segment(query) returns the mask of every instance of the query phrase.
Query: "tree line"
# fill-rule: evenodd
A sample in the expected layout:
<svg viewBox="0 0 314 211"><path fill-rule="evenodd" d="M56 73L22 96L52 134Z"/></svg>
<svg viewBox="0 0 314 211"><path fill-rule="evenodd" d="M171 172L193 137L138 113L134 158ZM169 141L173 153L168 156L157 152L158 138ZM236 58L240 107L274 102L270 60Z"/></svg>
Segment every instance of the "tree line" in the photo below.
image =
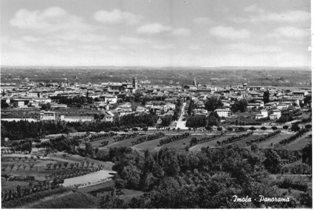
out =
<svg viewBox="0 0 314 211"><path fill-rule="evenodd" d="M152 126L156 124L158 118L156 115L148 114L144 114L138 115L132 114L130 115L125 115L113 122L101 122L97 121L93 122L65 122L57 121L59 122L49 121L34 122L22 121L14 121L10 122L2 121L1 124L1 138L3 141L6 137L12 140L18 140L28 138L39 138L49 134L56 134L63 133L65 134L73 132L85 132L92 131L96 132L105 131L109 132L111 130L116 131L139 126L140 127L144 127Z"/></svg>

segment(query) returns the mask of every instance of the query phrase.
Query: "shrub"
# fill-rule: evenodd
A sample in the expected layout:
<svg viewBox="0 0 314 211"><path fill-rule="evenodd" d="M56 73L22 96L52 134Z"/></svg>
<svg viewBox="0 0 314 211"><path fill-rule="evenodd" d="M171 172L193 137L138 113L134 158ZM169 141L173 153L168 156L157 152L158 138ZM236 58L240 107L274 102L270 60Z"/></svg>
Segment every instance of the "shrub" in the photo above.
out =
<svg viewBox="0 0 314 211"><path fill-rule="evenodd" d="M283 128L284 129L286 130L290 128L289 127L288 125L284 125Z"/></svg>

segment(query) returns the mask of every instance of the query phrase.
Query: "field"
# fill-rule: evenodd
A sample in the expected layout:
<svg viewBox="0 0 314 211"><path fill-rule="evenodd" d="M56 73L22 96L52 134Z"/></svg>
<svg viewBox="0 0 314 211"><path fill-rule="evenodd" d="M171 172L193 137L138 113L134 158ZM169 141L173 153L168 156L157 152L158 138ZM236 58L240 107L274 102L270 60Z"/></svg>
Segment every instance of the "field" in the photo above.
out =
<svg viewBox="0 0 314 211"><path fill-rule="evenodd" d="M135 190L127 189L123 189L122 192L124 194L120 195L120 198L126 200L131 200L133 197L137 197L143 195L144 192Z"/></svg>
<svg viewBox="0 0 314 211"><path fill-rule="evenodd" d="M1 185L2 183L1 187L2 189L15 188L19 185L19 186L23 187L24 186L28 186L28 183L27 182L19 181L8 181L3 178L1 180Z"/></svg>
<svg viewBox="0 0 314 211"><path fill-rule="evenodd" d="M136 150L142 151L147 150L151 151L158 150L159 148L159 146L160 140L164 138L163 136L162 138L156 139L150 141L144 142L140 144L134 145L132 148Z"/></svg>
<svg viewBox="0 0 314 211"><path fill-rule="evenodd" d="M292 142L287 145L283 146L282 148L289 150L300 150L302 149L312 141L312 135L307 135L305 136L304 136Z"/></svg>
<svg viewBox="0 0 314 211"><path fill-rule="evenodd" d="M114 163L95 160L91 158L68 154L64 152L49 153L48 156L44 157L20 154L2 155L2 188L6 190L15 190L18 185L22 187L28 188L31 181L33 185L40 185L40 181L50 180L57 177L65 180L61 185L69 189L59 194L51 194L44 197L37 201L22 203L24 208L96 208L100 206L101 199L110 193L114 183L112 180L108 180ZM119 141L115 141L115 137L123 137L123 135L117 135L110 137L99 138L91 142L92 146L99 149L109 149L115 147L131 147L141 153L146 150L153 151L157 151L163 148L171 148L181 152L185 152L187 148L192 152L199 152L203 147L216 148L227 147L230 145L235 145L242 148L250 146L246 142L257 139L274 131L254 131L254 133L233 142L221 145L221 142L233 136L237 136L248 133L226 133L221 136L214 137L203 133L193 134L187 137L159 146L161 140L174 134L165 132L165 136L132 146L132 142L140 137L149 135L138 134L137 136ZM278 191L295 196L299 196L303 191L303 187L311 183L307 175L295 174L296 175L288 174L274 174L269 177L273 185L278 185ZM292 142L277 149L300 150L311 142L311 136L309 132ZM255 143L261 148L271 148L277 143L293 135L294 133L283 132L260 143ZM129 201L134 197L140 197L144 192L136 190L126 189L117 190L117 197L125 201ZM291 179L293 183L302 183L301 187L289 191L286 187L285 178ZM191 139L195 137L198 141L205 137L204 142L190 147ZM285 164L284 167L300 164L300 159L291 163ZM100 146L103 141L109 141L108 146ZM95 171L88 171L90 168L102 166ZM27 178L27 176L34 177L34 179ZM13 200L5 202L13 203ZM176 131L176 135L181 134ZM6 178L13 177L10 179Z"/></svg>
<svg viewBox="0 0 314 211"><path fill-rule="evenodd" d="M228 136L224 136L222 137L214 138L204 143L198 144L189 148L189 151L193 152L202 151L200 150L204 147L207 148L205 147L213 148L217 147L217 143L218 141L222 141L226 139L227 137L228 139Z"/></svg>
<svg viewBox="0 0 314 211"><path fill-rule="evenodd" d="M249 141L255 140L262 136L263 135L258 135L255 134L251 135L248 137L241 138L240 140L229 144L223 145L224 147L227 146L231 145L235 145L239 147L243 148L248 146L246 142Z"/></svg>
<svg viewBox="0 0 314 211"><path fill-rule="evenodd" d="M112 173L114 173L113 171L99 170L101 171L94 172L84 175L76 177L69 178L64 180L63 186L66 187L70 187L78 185L88 186L93 184L100 183L103 181L107 180L112 177L113 177Z"/></svg>
<svg viewBox="0 0 314 211"><path fill-rule="evenodd" d="M2 189L7 189L14 190L18 185L22 187L28 186L30 181L35 184L39 181L43 181L51 178L57 176L61 176L72 175L73 178L79 172L87 171L87 169L94 168L100 166L102 167L103 171L108 171L112 170L113 163L100 161L85 157L82 157L78 155L71 155L64 153L58 152L60 153L49 154L49 157L40 158L25 156L10 154L12 155L2 155ZM74 169L78 169L75 174ZM8 179L3 178L7 177Z"/></svg>
<svg viewBox="0 0 314 211"><path fill-rule="evenodd" d="M189 137L176 141L163 145L162 146L161 148L173 148L177 150L185 150L185 147L190 145L190 140L194 137L200 138L198 137L200 136L189 136Z"/></svg>
<svg viewBox="0 0 314 211"><path fill-rule="evenodd" d="M273 148L273 146L277 143L278 143L282 140L287 138L293 135L294 134L287 134L281 133L277 135L257 144L260 148Z"/></svg>
<svg viewBox="0 0 314 211"><path fill-rule="evenodd" d="M59 208L97 208L97 205L98 199L88 194L83 193L79 192L73 192L71 193L67 193L60 195L52 196L46 199L42 199L35 203L32 203L23 207L24 208L48 208L46 207L58 209Z"/></svg>
<svg viewBox="0 0 314 211"><path fill-rule="evenodd" d="M140 135L136 136L136 137L123 140L115 142L114 142L110 144L103 148L123 147L121 146L126 147L130 147L132 146L132 142L134 141L142 135Z"/></svg>
<svg viewBox="0 0 314 211"><path fill-rule="evenodd" d="M89 193L96 196L97 194L97 193L106 191L109 188L114 186L114 182L115 181L111 180L100 184L94 185L89 186L80 188L80 192Z"/></svg>
<svg viewBox="0 0 314 211"><path fill-rule="evenodd" d="M102 145L103 142L108 141L108 145L107 146L112 144L116 142L114 141L113 137L108 137L106 138L100 138L94 141L90 142L91 143L93 147L100 148L104 148Z"/></svg>

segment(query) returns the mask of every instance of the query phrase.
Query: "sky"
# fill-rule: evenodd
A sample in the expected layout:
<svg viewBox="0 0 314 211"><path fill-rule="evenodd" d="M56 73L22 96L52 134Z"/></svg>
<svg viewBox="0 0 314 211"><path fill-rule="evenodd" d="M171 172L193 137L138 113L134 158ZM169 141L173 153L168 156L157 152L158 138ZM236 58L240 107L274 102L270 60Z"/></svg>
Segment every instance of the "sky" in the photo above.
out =
<svg viewBox="0 0 314 211"><path fill-rule="evenodd" d="M30 65L35 66L194 66L208 67L227 66L261 66L284 67L310 66L311 56L309 49L311 36L310 27L310 0L1 0L1 65L18 66Z"/></svg>

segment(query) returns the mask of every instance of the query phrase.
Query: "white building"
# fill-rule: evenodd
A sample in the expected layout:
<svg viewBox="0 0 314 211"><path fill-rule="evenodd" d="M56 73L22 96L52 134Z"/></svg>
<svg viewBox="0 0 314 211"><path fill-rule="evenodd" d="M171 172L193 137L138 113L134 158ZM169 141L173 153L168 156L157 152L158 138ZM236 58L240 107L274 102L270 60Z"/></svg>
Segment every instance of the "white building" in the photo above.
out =
<svg viewBox="0 0 314 211"><path fill-rule="evenodd" d="M218 116L221 117L230 117L231 115L231 110L229 109L216 109L215 112L217 112Z"/></svg>
<svg viewBox="0 0 314 211"><path fill-rule="evenodd" d="M25 103L26 99L12 99L13 105L14 107L23 108L27 107L27 105Z"/></svg>
<svg viewBox="0 0 314 211"><path fill-rule="evenodd" d="M70 122L90 122L94 120L94 117L92 116L67 116L61 115L60 118L61 121Z"/></svg>
<svg viewBox="0 0 314 211"><path fill-rule="evenodd" d="M280 118L281 116L281 111L279 110L275 110L272 112L273 113L269 115L269 117L271 120L275 120Z"/></svg>
<svg viewBox="0 0 314 211"><path fill-rule="evenodd" d="M256 114L255 119L263 119L268 117L268 111L264 109L260 111L262 112L260 114Z"/></svg>
<svg viewBox="0 0 314 211"><path fill-rule="evenodd" d="M41 111L40 114L40 120L43 121L55 121L56 119L56 113L52 111Z"/></svg>

